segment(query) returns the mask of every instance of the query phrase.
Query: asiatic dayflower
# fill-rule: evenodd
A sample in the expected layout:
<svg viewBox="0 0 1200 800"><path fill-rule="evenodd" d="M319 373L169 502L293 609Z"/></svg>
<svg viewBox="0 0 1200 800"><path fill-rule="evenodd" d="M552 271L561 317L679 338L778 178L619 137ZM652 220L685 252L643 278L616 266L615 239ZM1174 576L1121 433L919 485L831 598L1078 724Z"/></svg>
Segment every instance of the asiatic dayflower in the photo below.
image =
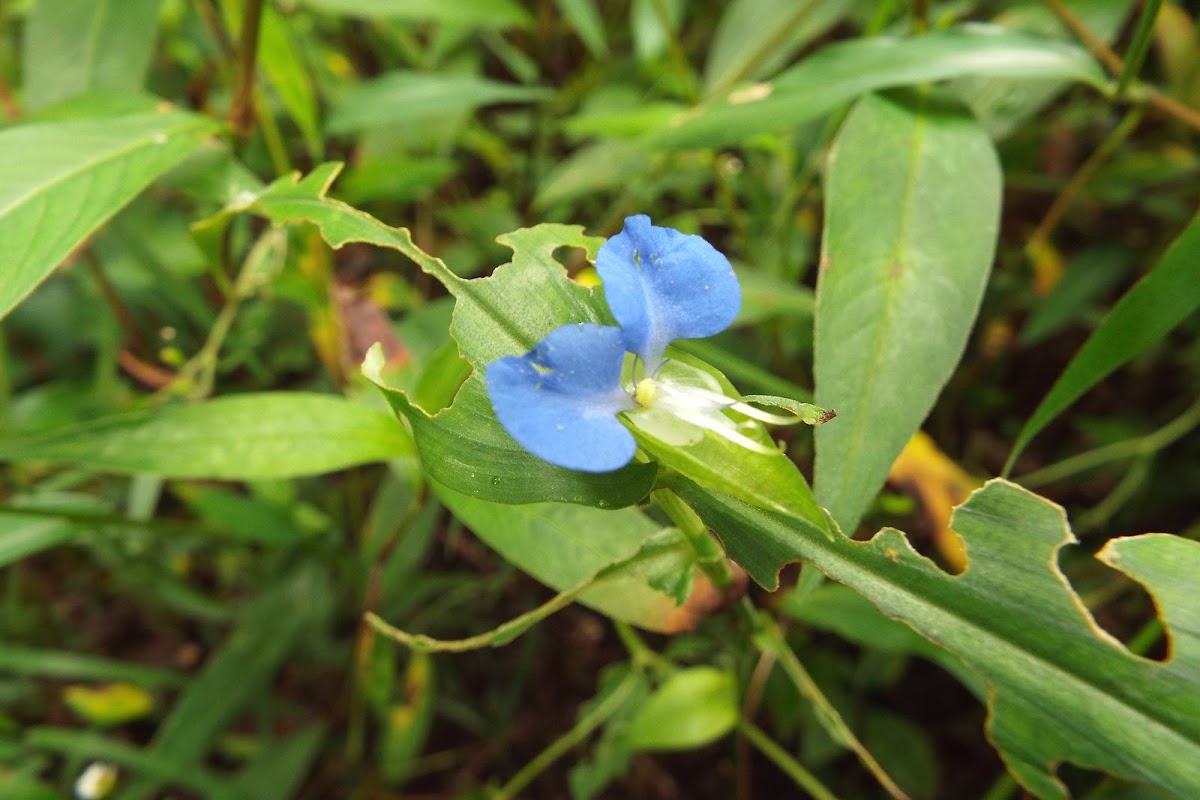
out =
<svg viewBox="0 0 1200 800"><path fill-rule="evenodd" d="M665 416L717 434L752 450L774 452L741 430L755 425L746 417L776 424L791 424L801 419L766 413L725 395L711 374L663 359L668 346L673 340L708 337L725 330L734 320L741 307L741 288L729 261L703 238L652 225L648 216L628 216L622 232L608 239L597 253L596 266L611 313L620 327L586 323L566 324L554 330L524 356L508 356L489 363L484 377L497 419L516 442L535 455L555 465L590 472L608 472L624 466L633 458L638 444L619 416L649 412L645 423L670 428L654 421ZM735 410L743 419L732 418L725 410ZM686 434L674 444L690 443Z"/></svg>

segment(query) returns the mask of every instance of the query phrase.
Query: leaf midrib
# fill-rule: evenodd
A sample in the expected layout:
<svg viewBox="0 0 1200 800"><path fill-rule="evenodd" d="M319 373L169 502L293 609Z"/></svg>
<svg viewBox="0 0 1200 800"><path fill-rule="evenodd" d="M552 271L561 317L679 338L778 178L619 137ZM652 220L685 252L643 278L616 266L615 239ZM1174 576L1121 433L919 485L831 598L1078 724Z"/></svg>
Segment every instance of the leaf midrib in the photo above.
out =
<svg viewBox="0 0 1200 800"><path fill-rule="evenodd" d="M871 359L866 369L867 380L863 393L864 401L859 407L868 410L875 407L874 399L878 385L885 346L894 316L894 308L902 289L899 280L886 280L886 273L902 252L909 249L917 176L924 145L928 117L926 113L927 95L922 93L909 153L908 179L901 208L896 242L883 266L885 277L883 284L884 302L880 318L885 324L874 326L875 334L873 338ZM862 449L867 427L865 415L860 415L843 463L855 465ZM849 487L852 470L843 470L834 496L828 504L829 508L840 509ZM844 519L837 519L840 526L847 527Z"/></svg>
<svg viewBox="0 0 1200 800"><path fill-rule="evenodd" d="M56 173L50 180L36 184L30 191L18 196L7 206L0 210L0 224L2 224L14 210L31 202L33 198L47 193L58 186L82 174L93 171L134 151L154 143L153 138L161 134L169 138L187 131L190 126L199 131L209 122L201 118L182 118L178 124L156 129L123 144L114 149L108 149L90 159L80 162L64 171Z"/></svg>

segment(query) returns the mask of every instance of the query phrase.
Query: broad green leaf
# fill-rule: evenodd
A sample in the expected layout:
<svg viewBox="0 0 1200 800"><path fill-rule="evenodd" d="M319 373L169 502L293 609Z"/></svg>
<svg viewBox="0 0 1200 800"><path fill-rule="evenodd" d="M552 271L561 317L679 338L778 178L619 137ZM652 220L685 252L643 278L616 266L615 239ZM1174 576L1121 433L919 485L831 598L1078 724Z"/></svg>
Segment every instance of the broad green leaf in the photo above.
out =
<svg viewBox="0 0 1200 800"><path fill-rule="evenodd" d="M299 392L279 392L229 396L197 404L170 406L154 411L121 415L47 434L0 441L0 460L61 462L126 473L151 473L178 478L257 479L319 474L369 462L412 457L412 441L396 420L386 413L333 396Z"/></svg>
<svg viewBox="0 0 1200 800"><path fill-rule="evenodd" d="M1066 792L1051 770L1063 761L1160 786L1183 797L1200 796L1200 692L1196 692L1196 675L1200 673L1200 626L1193 580L1200 567L1200 543L1161 533L1113 540L1097 557L1142 583L1155 599L1171 642L1169 659L1162 663L1135 656L1097 626L1057 566L1061 549L1075 543L1061 507L1001 479L990 481L955 512L951 526L965 541L969 564L963 575L948 575L914 551L902 533L886 528L868 542L806 536L784 517L702 489L676 476L666 478L720 536L729 554L768 590L778 586L778 570L789 561L805 561L871 600L883 613L901 620L960 659L987 683L990 708L988 733L1011 772L1039 798L1066 798Z"/></svg>
<svg viewBox="0 0 1200 800"><path fill-rule="evenodd" d="M35 111L66 99L91 92L124 92L141 89L149 63L157 31L157 19L161 0L37 0L28 17L23 48L23 101L28 110Z"/></svg>
<svg viewBox="0 0 1200 800"><path fill-rule="evenodd" d="M909 38L877 37L828 45L770 81L740 90L679 115L672 124L647 138L648 145L664 147L715 147L741 142L756 134L774 132L823 115L858 96L885 88L917 84L970 75L987 75L1034 79L1054 78L1082 82L1098 88L1104 85L1103 71L1083 49L1061 42L983 25L966 25Z"/></svg>
<svg viewBox="0 0 1200 800"><path fill-rule="evenodd" d="M0 131L0 153L21 155L0 159L0 239L4 244L5 267L0 272L0 318L39 284L84 239L152 182L195 150L215 127L211 121L190 113L170 110L111 119L26 124Z"/></svg>
<svg viewBox="0 0 1200 800"><path fill-rule="evenodd" d="M440 22L471 27L498 28L517 26L523 27L532 23L531 14L516 0L455 0L451 3L444 0L299 0L307 7L327 12L360 17Z"/></svg>
<svg viewBox="0 0 1200 800"><path fill-rule="evenodd" d="M737 724L739 713L736 681L730 672L712 667L701 666L681 670L670 677L648 697L629 723L624 734L624 743L632 749L649 750L687 750L707 745L729 732Z"/></svg>
<svg viewBox="0 0 1200 800"><path fill-rule="evenodd" d="M592 258L603 239L585 236L579 226L545 224L507 234L498 240L514 250L513 261L497 269L488 279L460 279L443 262L416 247L407 229L393 228L325 194L341 165L326 163L299 181L295 177L283 178L229 211L249 210L277 222L307 221L314 223L334 249L355 241L398 250L443 284L456 300L451 330L462 354L477 369L452 398L446 396L430 410L416 405L405 393L388 387L381 373L382 353L363 367L366 373L382 389L393 409L410 420L427 474L459 492L500 502L521 503L550 500L619 507L639 501L650 491L656 471L654 465L634 464L609 474L584 473L555 467L529 454L509 437L496 421L478 369L501 356L526 353L549 332L568 321L605 321L594 291L569 280L553 253L561 247L583 247ZM454 399L454 405L433 414Z"/></svg>
<svg viewBox="0 0 1200 800"><path fill-rule="evenodd" d="M1080 349L1022 429L1006 466L1006 473L1026 445L1057 416L1097 383L1163 339L1168 332L1193 313L1200 304L1200 214L1197 214L1152 270L1124 295Z"/></svg>
<svg viewBox="0 0 1200 800"><path fill-rule="evenodd" d="M371 81L358 83L349 88L332 107L327 126L329 133L346 134L374 127L410 125L414 120L470 111L480 107L501 103L533 102L551 97L551 90L499 82L468 74L434 73L397 71L387 73Z"/></svg>
<svg viewBox="0 0 1200 800"><path fill-rule="evenodd" d="M881 613L867 598L840 584L825 582L802 596L794 589L783 592L774 608L788 617L818 629L834 633L844 640L888 653L918 655L933 662L952 674L981 700L985 699L986 691L976 674L968 669L951 653L923 638L906 625Z"/></svg>
<svg viewBox="0 0 1200 800"><path fill-rule="evenodd" d="M567 591L615 563L633 557L647 540L662 528L637 509L629 508L608 511L561 503L500 504L477 499L435 484L439 499L480 538L512 564L558 591ZM651 588L644 577L635 572L603 581L581 595L577 601L607 615L654 631L673 632L690 628L692 622L670 597ZM679 541L680 568L690 571L694 567L687 544Z"/></svg>
<svg viewBox="0 0 1200 800"><path fill-rule="evenodd" d="M824 32L846 13L851 4L848 0L736 0L727 4L714 34L705 65L703 80L706 95L721 95L732 86L746 80L756 80L769 75L781 66L792 53Z"/></svg>
<svg viewBox="0 0 1200 800"><path fill-rule="evenodd" d="M998 232L1001 190L999 165L989 139L971 116L923 95L913 100L867 96L851 111L834 145L828 170L823 251L817 289L814 366L816 405L835 410L839 417L816 430L815 494L843 530L853 531L867 505L884 483L889 467L926 416L963 352L987 281Z"/></svg>
<svg viewBox="0 0 1200 800"><path fill-rule="evenodd" d="M951 81L951 89L968 104L995 140L1008 136L1069 87L1071 81L1056 78L1032 79L999 75L971 75ZM1043 36L1060 41L1077 42L1076 36L1045 2L1022 2L1003 5L991 22L1011 31ZM1112 46L1135 0L1071 0L1066 5L1077 20L1101 42Z"/></svg>

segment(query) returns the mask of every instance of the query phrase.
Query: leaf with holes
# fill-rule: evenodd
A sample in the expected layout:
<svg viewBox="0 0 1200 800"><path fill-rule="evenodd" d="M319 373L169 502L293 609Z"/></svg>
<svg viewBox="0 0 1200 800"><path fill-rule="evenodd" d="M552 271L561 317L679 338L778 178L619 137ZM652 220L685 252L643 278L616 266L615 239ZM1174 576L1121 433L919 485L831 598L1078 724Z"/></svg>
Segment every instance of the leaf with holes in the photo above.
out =
<svg viewBox="0 0 1200 800"><path fill-rule="evenodd" d="M871 600L883 613L901 620L958 657L986 681L990 707L987 734L1018 781L1041 798L1067 797L1053 770L1064 761L1160 786L1183 797L1200 797L1200 609L1193 586L1200 569L1200 542L1156 533L1112 540L1097 557L1141 582L1154 597L1171 640L1170 657L1162 664L1132 654L1097 626L1058 567L1059 551L1076 542L1060 506L999 478L974 493L954 514L952 527L965 541L969 564L963 575L949 575L914 551L901 531L884 529L868 542L806 536L788 518L706 491L675 475L668 481L720 535L729 554L764 588L777 588L779 568L792 561L806 561Z"/></svg>

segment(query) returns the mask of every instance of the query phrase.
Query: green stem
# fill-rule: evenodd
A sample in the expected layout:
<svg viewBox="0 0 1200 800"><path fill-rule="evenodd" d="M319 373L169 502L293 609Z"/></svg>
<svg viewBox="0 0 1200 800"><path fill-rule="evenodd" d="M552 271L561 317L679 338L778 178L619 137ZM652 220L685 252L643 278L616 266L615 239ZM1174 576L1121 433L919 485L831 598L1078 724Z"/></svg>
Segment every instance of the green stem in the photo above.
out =
<svg viewBox="0 0 1200 800"><path fill-rule="evenodd" d="M671 489L661 488L651 492L651 498L660 505L683 534L691 546L696 556L698 565L717 589L723 591L729 588L733 582L733 573L724 552L698 514L681 498Z"/></svg>
<svg viewBox="0 0 1200 800"><path fill-rule="evenodd" d="M192 400L204 399L212 392L220 350L233 325L243 302L253 296L259 286L264 267L270 264L276 248L286 246L286 236L281 229L272 228L265 231L249 252L230 291L227 299L201 348L179 371L174 382L166 390L179 392Z"/></svg>
<svg viewBox="0 0 1200 800"><path fill-rule="evenodd" d="M1178 440L1200 425L1200 397L1196 402L1174 419L1162 427L1143 436L1107 445L1066 459L1062 461L1025 474L1016 479L1021 485L1031 489L1062 480L1107 464L1140 456L1149 456Z"/></svg>
<svg viewBox="0 0 1200 800"><path fill-rule="evenodd" d="M1125 55L1124 63L1116 89L1116 97L1121 98L1127 91L1141 68L1153 38L1155 22L1163 0L1145 0L1131 44Z"/></svg>
<svg viewBox="0 0 1200 800"><path fill-rule="evenodd" d="M812 703L818 720L834 740L854 753L863 765L892 797L898 800L907 800L907 796L886 772L854 734L836 709L816 684L786 641L774 621L757 611L747 600L742 603L743 612L754 620L755 630L752 640L761 653L769 653L775 657L800 694Z"/></svg>
<svg viewBox="0 0 1200 800"><path fill-rule="evenodd" d="M1120 122L1071 177L1061 191L1031 236L1026 246L1026 253L1035 254L1043 247L1054 231L1063 216L1099 168L1114 154L1117 149L1134 131L1142 119L1144 108L1134 107L1128 111Z"/></svg>
<svg viewBox="0 0 1200 800"><path fill-rule="evenodd" d="M750 721L741 718L738 727L739 732L782 771L811 796L820 800L836 800L836 796L821 783L818 779L764 732Z"/></svg>
<svg viewBox="0 0 1200 800"><path fill-rule="evenodd" d="M613 619L614 625L619 637L629 653L634 668L638 670L651 670L664 680L678 670L676 665L646 645L633 627L627 623Z"/></svg>
<svg viewBox="0 0 1200 800"><path fill-rule="evenodd" d="M577 722L575 726L540 753L491 796L492 800L509 800L516 797L534 780L554 762L583 742L593 732L621 708L638 684L640 677L636 671L631 671L612 693Z"/></svg>

